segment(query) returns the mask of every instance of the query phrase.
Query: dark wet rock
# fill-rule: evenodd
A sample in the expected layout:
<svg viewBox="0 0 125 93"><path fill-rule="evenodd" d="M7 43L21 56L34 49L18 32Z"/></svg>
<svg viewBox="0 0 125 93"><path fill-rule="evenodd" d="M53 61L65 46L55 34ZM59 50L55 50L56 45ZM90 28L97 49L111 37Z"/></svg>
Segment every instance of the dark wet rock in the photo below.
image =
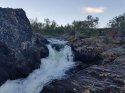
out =
<svg viewBox="0 0 125 93"><path fill-rule="evenodd" d="M49 41L42 36L41 34L37 33L33 33L35 38L34 37L36 44L49 44Z"/></svg>
<svg viewBox="0 0 125 93"><path fill-rule="evenodd" d="M27 17L26 16L25 12L21 9L2 8L0 8L0 59L0 83L2 83L8 79L14 79L21 78L25 77L35 69L39 68L39 67L41 63L40 59L48 56L49 54L48 47L47 49L46 44L49 42L41 36L36 34L33 34L31 28L30 23Z"/></svg>
<svg viewBox="0 0 125 93"><path fill-rule="evenodd" d="M112 64L108 64L103 66L104 65L94 65L80 71L74 74L74 75L67 79L61 80L56 80L51 83L43 88L42 92L40 93L125 93L125 61L125 56L124 56L117 58Z"/></svg>
<svg viewBox="0 0 125 93"><path fill-rule="evenodd" d="M64 46L65 45L57 44L51 44L54 49L58 51L60 51Z"/></svg>

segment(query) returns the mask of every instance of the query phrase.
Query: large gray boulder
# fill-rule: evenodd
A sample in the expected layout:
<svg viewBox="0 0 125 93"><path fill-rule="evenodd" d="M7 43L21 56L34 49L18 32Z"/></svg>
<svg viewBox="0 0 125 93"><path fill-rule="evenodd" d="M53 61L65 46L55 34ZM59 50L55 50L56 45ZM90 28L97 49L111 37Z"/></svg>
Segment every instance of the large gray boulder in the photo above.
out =
<svg viewBox="0 0 125 93"><path fill-rule="evenodd" d="M17 9L5 8L0 8L0 41L4 42L8 47L13 48L17 48L21 47L22 42L31 41L32 36L32 32L29 20L28 19L26 16L25 12L21 9Z"/></svg>
<svg viewBox="0 0 125 93"><path fill-rule="evenodd" d="M47 40L40 36L33 34L30 24L30 23L23 9L18 9L4 8L0 8L0 52L0 82L1 84L7 80L8 79L14 79L21 78L25 77L35 69L39 67L41 63L40 59L48 56L49 52L47 46L46 48Z"/></svg>

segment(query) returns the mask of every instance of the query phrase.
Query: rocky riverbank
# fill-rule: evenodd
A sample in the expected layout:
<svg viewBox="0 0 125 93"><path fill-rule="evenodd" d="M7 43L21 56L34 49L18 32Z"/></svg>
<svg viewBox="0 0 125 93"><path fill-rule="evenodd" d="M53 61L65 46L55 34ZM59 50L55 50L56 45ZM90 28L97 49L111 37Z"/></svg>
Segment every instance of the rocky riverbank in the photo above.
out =
<svg viewBox="0 0 125 93"><path fill-rule="evenodd" d="M48 56L49 52L46 46L45 45L49 42L41 36L37 34L33 34L28 18L26 16L25 12L21 9L2 8L0 8L0 84L1 84L7 80L10 79L14 79L26 77L30 73L35 69L38 68L41 62L40 59Z"/></svg>
<svg viewBox="0 0 125 93"><path fill-rule="evenodd" d="M110 43L106 43L105 41L105 37L97 37L95 38L87 38L83 39L75 38L71 38L69 39L69 43L72 47L72 49L74 53L74 60L80 65L77 65L76 70L77 71L68 78L63 80L56 80L49 84L50 85L45 86L41 93L125 93L125 51L124 43L120 44Z"/></svg>

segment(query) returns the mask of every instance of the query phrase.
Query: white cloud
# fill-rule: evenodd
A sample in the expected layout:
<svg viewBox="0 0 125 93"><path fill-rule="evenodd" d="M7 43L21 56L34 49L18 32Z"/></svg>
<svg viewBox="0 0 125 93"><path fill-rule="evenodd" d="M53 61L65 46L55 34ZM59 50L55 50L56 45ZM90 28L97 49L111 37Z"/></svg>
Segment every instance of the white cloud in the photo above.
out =
<svg viewBox="0 0 125 93"><path fill-rule="evenodd" d="M106 10L105 9L104 7L84 7L86 8L82 8L82 12L84 13L88 13L95 14L102 13Z"/></svg>

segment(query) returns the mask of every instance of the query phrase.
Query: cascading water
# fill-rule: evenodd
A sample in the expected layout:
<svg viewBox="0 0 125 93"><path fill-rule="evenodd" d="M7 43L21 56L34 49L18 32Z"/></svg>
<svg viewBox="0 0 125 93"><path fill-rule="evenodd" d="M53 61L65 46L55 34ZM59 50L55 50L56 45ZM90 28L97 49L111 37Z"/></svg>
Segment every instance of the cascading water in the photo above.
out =
<svg viewBox="0 0 125 93"><path fill-rule="evenodd" d="M55 79L60 79L64 77L65 76L65 72L74 66L73 58L71 48L70 46L66 45L66 42L65 41L55 40L50 39L49 41L53 44L65 44L64 48L63 48L59 51L54 50L51 45L48 45L49 52L49 56L47 58L41 59L41 64L40 68L36 70L32 73L25 79L13 80L14 81L9 80L4 84L0 87L0 93L38 93L42 90L43 86Z"/></svg>

